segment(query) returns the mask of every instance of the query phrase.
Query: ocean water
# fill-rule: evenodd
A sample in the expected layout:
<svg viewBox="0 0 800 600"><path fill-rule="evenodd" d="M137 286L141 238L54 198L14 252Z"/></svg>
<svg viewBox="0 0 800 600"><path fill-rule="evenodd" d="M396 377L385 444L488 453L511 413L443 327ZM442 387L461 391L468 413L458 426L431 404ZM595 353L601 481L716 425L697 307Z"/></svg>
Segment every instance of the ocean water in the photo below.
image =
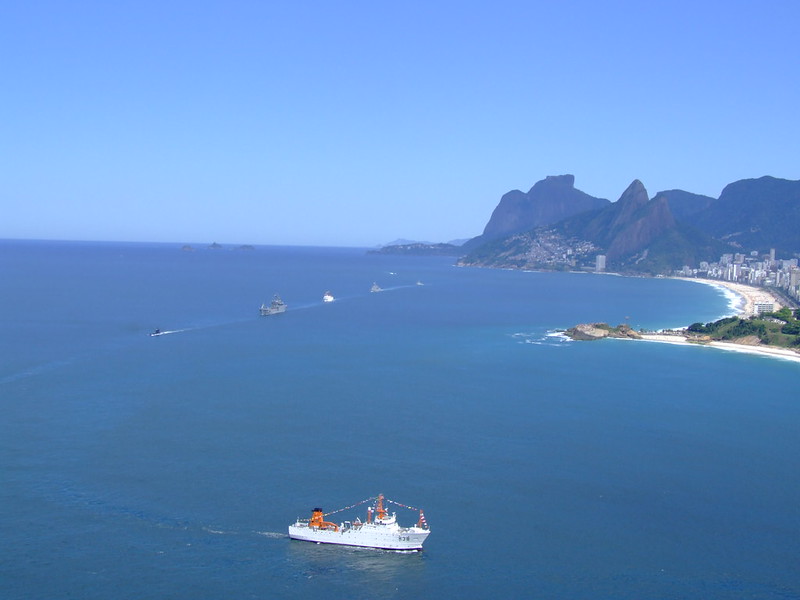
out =
<svg viewBox="0 0 800 600"><path fill-rule="evenodd" d="M702 348L614 340L586 343L564 341L554 330L593 320L657 329L709 321L729 312L729 299L713 288L674 280L455 268L450 259L368 255L361 249L263 247L182 252L179 245L109 244L4 241L0 247L0 597L7 599L279 598L298 599L491 598L800 598L800 412L798 363ZM392 500L423 508L432 532L422 553L406 554L290 542L285 528L316 505L332 511L382 492ZM290 308L282 316L258 317L258 306L279 292ZM417 513L399 510L400 523L416 522ZM360 509L337 514L337 521L365 515ZM325 289L337 296L332 304L321 303ZM171 334L150 338L155 327ZM368 292L374 281L385 291Z"/></svg>

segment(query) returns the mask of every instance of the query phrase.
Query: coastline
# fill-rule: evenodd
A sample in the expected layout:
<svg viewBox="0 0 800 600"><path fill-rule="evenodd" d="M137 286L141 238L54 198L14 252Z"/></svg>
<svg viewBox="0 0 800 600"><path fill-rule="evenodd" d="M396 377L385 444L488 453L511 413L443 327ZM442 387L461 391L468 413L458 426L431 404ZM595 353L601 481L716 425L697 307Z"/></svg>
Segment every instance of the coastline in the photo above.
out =
<svg viewBox="0 0 800 600"><path fill-rule="evenodd" d="M771 358L777 358L800 363L800 352L791 349L768 346L757 346L732 342L713 341L704 343L691 342L687 336L679 334L641 334L640 341L700 347L707 347L730 351L763 356ZM621 339L632 339L630 338L618 338Z"/></svg>
<svg viewBox="0 0 800 600"><path fill-rule="evenodd" d="M738 300L732 299L732 308L736 311L735 315L743 318L747 318L755 314L755 303L773 303L775 312L784 306L774 295L764 288L757 287L728 281L680 277L674 277L671 279L698 283L715 287L731 293Z"/></svg>
<svg viewBox="0 0 800 600"><path fill-rule="evenodd" d="M772 346L755 345L733 342L713 341L701 343L691 341L684 329L679 331L652 333L641 333L641 340L651 342L676 344L680 345L709 347L724 350L752 354L793 361L800 363L800 351ZM732 282L700 279L675 277L674 279L699 283L720 288L732 294L731 305L735 315L741 318L748 318L755 314L755 304L765 302L774 304L774 310L778 310L783 306L775 296L765 289Z"/></svg>

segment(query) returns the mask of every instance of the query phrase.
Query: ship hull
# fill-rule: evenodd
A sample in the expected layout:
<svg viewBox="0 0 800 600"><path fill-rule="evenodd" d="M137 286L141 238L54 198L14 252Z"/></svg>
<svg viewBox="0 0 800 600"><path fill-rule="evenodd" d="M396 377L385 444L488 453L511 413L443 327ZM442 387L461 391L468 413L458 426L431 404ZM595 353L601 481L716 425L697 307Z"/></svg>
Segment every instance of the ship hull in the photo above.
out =
<svg viewBox="0 0 800 600"><path fill-rule="evenodd" d="M398 551L421 551L423 542L429 536L429 531L416 528L409 529L380 527L365 525L360 528L350 528L337 530L312 528L304 525L290 525L289 530L289 537L293 539L312 542L320 544L330 544Z"/></svg>

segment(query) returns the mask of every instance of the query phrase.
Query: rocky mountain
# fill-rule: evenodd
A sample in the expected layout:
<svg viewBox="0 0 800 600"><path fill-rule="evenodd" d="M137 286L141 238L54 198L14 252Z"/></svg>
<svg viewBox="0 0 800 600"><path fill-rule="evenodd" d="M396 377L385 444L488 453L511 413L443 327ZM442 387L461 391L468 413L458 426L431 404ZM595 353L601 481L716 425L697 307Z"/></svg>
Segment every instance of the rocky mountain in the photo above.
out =
<svg viewBox="0 0 800 600"><path fill-rule="evenodd" d="M514 190L504 195L494 210L482 234L459 247L450 245L407 245L384 250L393 252L461 255L459 264L504 267L559 269L593 268L596 255L604 254L608 270L661 273L687 265L695 267L702 261L714 262L724 253L777 250L778 255L800 254L800 182L768 177L738 181L727 186L718 199L675 189L660 192L651 200L642 182L635 180L615 203L593 197L575 188L573 175L549 176L538 182L526 193Z"/></svg>
<svg viewBox="0 0 800 600"><path fill-rule="evenodd" d="M669 209L666 199L650 202L646 189L639 180L634 180L618 200L602 209L564 220L557 228L567 234L588 240L605 249L608 259L614 261L641 250L662 233L675 225L675 221Z"/></svg>
<svg viewBox="0 0 800 600"><path fill-rule="evenodd" d="M640 270L658 273L665 265L674 263L678 266L689 263L716 258L719 246L702 234L685 225L678 223L671 211L668 196L660 194L650 201L643 183L636 179L625 191L618 201L601 210L576 216L559 223L555 228L566 236L590 241L606 255L609 267L619 270Z"/></svg>
<svg viewBox="0 0 800 600"><path fill-rule="evenodd" d="M716 199L708 196L696 194L681 190L676 189L658 192L654 198L664 197L667 201L671 212L677 221L686 221L692 216L708 208Z"/></svg>
<svg viewBox="0 0 800 600"><path fill-rule="evenodd" d="M601 208L580 213L547 227L541 227L495 240L475 249L461 260L461 264L482 264L488 266L514 266L524 268L552 268L556 265L570 267L591 265L598 254L606 255L608 268L619 271L643 271L655 273L666 269L718 258L719 254L725 251L724 245L716 243L708 236L676 220L670 209L670 197L683 196L675 193L659 194L651 201L642 181L634 180L617 201Z"/></svg>
<svg viewBox="0 0 800 600"><path fill-rule="evenodd" d="M758 250L764 252L774 247L781 253L800 253L800 182L766 176L756 179L745 179L730 184L724 188L719 198L702 211L688 217L696 228L732 245L738 251Z"/></svg>
<svg viewBox="0 0 800 600"><path fill-rule="evenodd" d="M538 182L526 193L519 190L513 190L503 195L485 227L482 235L469 241L465 245L466 249L474 248L483 243L517 233L556 223L568 217L590 210L602 208L609 204L608 200L591 196L574 187L574 175L549 176Z"/></svg>

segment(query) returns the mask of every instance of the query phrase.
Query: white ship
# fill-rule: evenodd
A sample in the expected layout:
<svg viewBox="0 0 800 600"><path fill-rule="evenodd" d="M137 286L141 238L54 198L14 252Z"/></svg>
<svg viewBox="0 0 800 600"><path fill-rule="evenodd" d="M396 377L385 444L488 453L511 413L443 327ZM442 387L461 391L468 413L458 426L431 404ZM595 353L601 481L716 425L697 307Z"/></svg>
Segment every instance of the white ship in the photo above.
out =
<svg viewBox="0 0 800 600"><path fill-rule="evenodd" d="M323 296L323 302L328 303L333 302L335 299L331 292L330 291L326 291Z"/></svg>
<svg viewBox="0 0 800 600"><path fill-rule="evenodd" d="M379 292L383 291L381 287L380 287L375 281L371 287L370 292Z"/></svg>
<svg viewBox="0 0 800 600"><path fill-rule="evenodd" d="M333 513L324 514L322 508L314 508L311 519L299 519L288 528L290 538L322 544L332 544L401 551L421 551L423 543L430 533L423 512L419 509L419 519L416 525L409 527L399 526L395 513L390 514L384 507L384 500L409 509L413 508L386 500L382 494L375 498L371 498L355 505L361 504L376 499L375 508L368 507L366 523L357 518L354 522L346 521L337 524L326 521L325 517Z"/></svg>

